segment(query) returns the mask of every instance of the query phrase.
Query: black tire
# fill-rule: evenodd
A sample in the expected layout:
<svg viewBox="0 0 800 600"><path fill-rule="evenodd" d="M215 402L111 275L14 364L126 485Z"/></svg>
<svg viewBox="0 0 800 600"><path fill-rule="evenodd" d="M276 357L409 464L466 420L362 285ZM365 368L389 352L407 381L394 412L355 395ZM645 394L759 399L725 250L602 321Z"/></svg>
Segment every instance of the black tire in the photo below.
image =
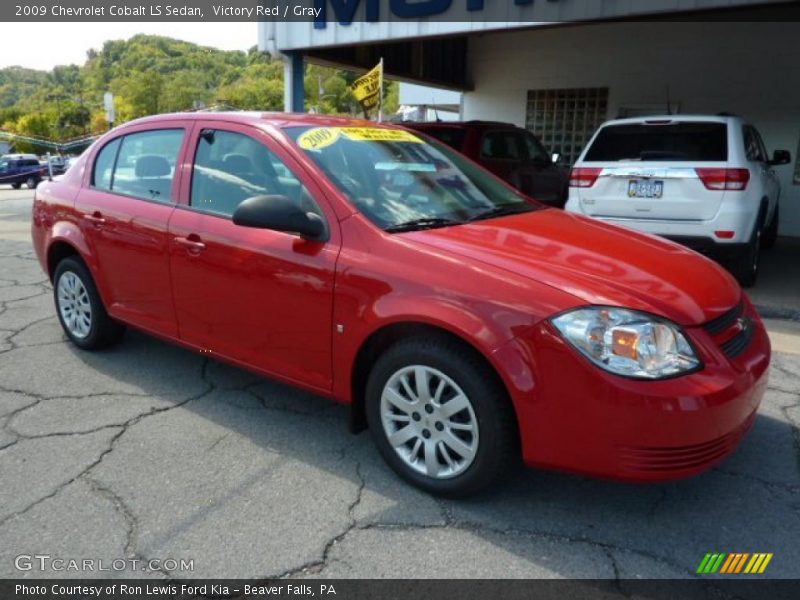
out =
<svg viewBox="0 0 800 600"><path fill-rule="evenodd" d="M750 240L744 252L732 262L730 268L731 272L738 281L742 287L747 288L754 286L757 280L760 267L760 253L762 241L762 229L760 221L755 228Z"/></svg>
<svg viewBox="0 0 800 600"><path fill-rule="evenodd" d="M34 177L29 177L26 181L26 185L28 189L35 189L38 185L40 181L38 178Z"/></svg>
<svg viewBox="0 0 800 600"><path fill-rule="evenodd" d="M763 236L762 243L763 249L772 249L777 241L779 225L779 205L776 204L772 220L766 229Z"/></svg>
<svg viewBox="0 0 800 600"><path fill-rule="evenodd" d="M22 184L20 183L12 183L11 186L13 189L17 190L21 188Z"/></svg>
<svg viewBox="0 0 800 600"><path fill-rule="evenodd" d="M94 281L86 265L78 257L68 257L59 262L56 267L53 280L54 298L57 316L66 335L77 346L86 350L95 350L107 347L114 344L120 340L125 330L125 326L111 318L108 314L97 291ZM59 297L59 285L61 278L71 273L76 276L85 289L91 311L90 323L87 334L83 336L76 335L65 322Z"/></svg>
<svg viewBox="0 0 800 600"><path fill-rule="evenodd" d="M384 459L399 476L414 485L432 494L449 497L463 497L482 491L501 478L518 462L520 457L518 428L513 407L502 384L496 375L474 351L447 337L410 338L396 343L378 358L370 374L366 389L366 416L375 443ZM477 444L472 461L463 471L448 478L436 478L414 470L398 453L389 441L381 414L381 400L384 388L391 378L403 369L413 365L421 365L437 370L455 382L467 397L477 424ZM418 438L423 444L430 440L433 447L437 446L436 437L424 440L418 437L408 442L410 448ZM441 428L433 436L445 436L454 431L449 428ZM444 458L440 451L434 451L441 464ZM419 451L424 455L425 445ZM423 423L428 419L423 413ZM432 422L436 415L430 415Z"/></svg>

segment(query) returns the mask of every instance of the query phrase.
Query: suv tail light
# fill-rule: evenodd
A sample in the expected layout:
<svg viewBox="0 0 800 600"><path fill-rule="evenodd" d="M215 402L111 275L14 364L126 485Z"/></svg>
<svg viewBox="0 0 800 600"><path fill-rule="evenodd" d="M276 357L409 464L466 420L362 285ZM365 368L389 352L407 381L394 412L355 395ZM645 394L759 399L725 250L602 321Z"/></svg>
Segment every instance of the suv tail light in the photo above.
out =
<svg viewBox="0 0 800 600"><path fill-rule="evenodd" d="M738 191L745 190L751 176L748 169L707 168L697 168L695 171L707 189L712 190L725 191L723 190Z"/></svg>
<svg viewBox="0 0 800 600"><path fill-rule="evenodd" d="M602 168L595 168L575 167L570 172L569 187L587 188L592 187L603 170Z"/></svg>

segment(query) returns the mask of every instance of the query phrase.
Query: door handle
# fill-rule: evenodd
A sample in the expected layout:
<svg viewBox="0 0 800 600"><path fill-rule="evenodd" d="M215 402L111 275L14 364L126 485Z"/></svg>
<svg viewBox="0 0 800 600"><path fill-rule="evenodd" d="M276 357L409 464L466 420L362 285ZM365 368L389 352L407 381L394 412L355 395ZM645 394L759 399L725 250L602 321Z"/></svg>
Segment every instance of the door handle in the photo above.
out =
<svg viewBox="0 0 800 600"><path fill-rule="evenodd" d="M106 223L106 219L102 217L102 213L96 211L92 214L86 214L82 217L86 220L96 225L101 225Z"/></svg>
<svg viewBox="0 0 800 600"><path fill-rule="evenodd" d="M175 242L179 245L184 247L190 250L199 251L204 250L206 246L199 238L195 239L191 239L191 237L175 237Z"/></svg>

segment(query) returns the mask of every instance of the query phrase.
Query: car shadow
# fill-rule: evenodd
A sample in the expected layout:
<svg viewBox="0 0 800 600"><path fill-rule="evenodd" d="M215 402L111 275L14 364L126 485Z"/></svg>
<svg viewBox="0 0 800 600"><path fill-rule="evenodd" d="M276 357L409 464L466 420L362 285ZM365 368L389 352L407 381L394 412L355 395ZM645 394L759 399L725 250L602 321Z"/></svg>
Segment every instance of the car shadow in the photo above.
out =
<svg viewBox="0 0 800 600"><path fill-rule="evenodd" d="M606 481L567 474L519 468L498 487L474 498L456 501L431 498L403 483L383 464L367 433L354 436L347 431L348 407L195 354L131 330L120 345L104 352L88 353L68 345L72 353L89 368L152 395L163 397L193 418L193 428L169 431L171 445L184 444L194 452L202 421L210 422L219 435L214 447L229 433L280 459L230 486L221 500L248 493L263 478L270 478L289 461L312 467L311 471L349 483L352 498L350 533L384 527L401 531L439 527L463 541L474 539L558 577L678 578L691 576L706 552L773 552L772 577L800 576L800 513L796 432L772 402L765 404L750 434L732 456L710 471L685 481L643 485ZM156 538L159 544L184 532L219 508L199 505L185 512ZM580 559L560 560L572 549L577 555L600 557L588 576ZM189 384L196 394L171 393ZM309 482L298 478L288 485L303 486ZM189 370L197 380L184 377Z"/></svg>

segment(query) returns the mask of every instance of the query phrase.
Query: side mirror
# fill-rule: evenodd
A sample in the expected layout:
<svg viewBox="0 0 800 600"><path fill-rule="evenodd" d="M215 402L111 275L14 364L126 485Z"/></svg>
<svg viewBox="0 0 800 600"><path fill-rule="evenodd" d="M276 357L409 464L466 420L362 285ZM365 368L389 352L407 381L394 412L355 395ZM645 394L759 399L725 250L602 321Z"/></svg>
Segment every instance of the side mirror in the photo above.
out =
<svg viewBox="0 0 800 600"><path fill-rule="evenodd" d="M325 223L319 215L301 210L288 197L281 195L261 195L246 199L238 206L233 215L234 224L246 227L259 228L298 234L305 239L317 241L323 241L327 238Z"/></svg>
<svg viewBox="0 0 800 600"><path fill-rule="evenodd" d="M561 158L561 154L557 152L556 152L552 154L551 159L553 164L557 164L560 162Z"/></svg>
<svg viewBox="0 0 800 600"><path fill-rule="evenodd" d="M772 159L768 161L770 166L773 166L789 164L791 161L791 153L786 150L775 150Z"/></svg>

